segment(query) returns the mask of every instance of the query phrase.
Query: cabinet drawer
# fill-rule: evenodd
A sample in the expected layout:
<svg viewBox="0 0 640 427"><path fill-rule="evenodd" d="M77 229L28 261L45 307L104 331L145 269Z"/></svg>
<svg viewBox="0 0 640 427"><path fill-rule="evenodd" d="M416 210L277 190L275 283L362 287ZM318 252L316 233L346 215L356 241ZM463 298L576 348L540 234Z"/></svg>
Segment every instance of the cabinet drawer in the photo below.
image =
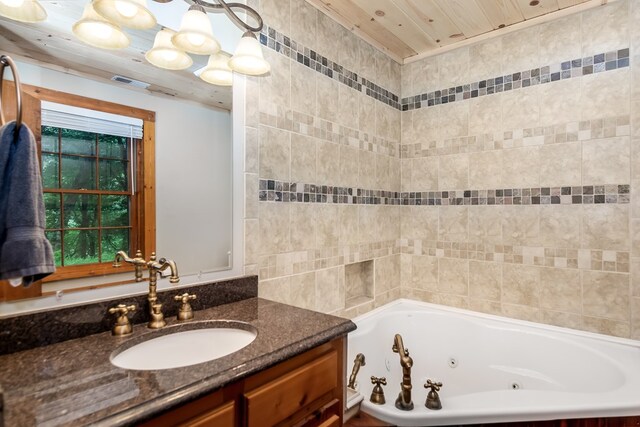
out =
<svg viewBox="0 0 640 427"><path fill-rule="evenodd" d="M247 411L247 421L248 427L261 427L275 424L294 414L310 403L336 388L338 384L338 361L336 350L331 352L295 370L252 391L245 394Z"/></svg>
<svg viewBox="0 0 640 427"><path fill-rule="evenodd" d="M221 407L216 409L208 413L202 415L183 424L181 427L205 427L209 426L224 427L235 427L235 405L233 401Z"/></svg>

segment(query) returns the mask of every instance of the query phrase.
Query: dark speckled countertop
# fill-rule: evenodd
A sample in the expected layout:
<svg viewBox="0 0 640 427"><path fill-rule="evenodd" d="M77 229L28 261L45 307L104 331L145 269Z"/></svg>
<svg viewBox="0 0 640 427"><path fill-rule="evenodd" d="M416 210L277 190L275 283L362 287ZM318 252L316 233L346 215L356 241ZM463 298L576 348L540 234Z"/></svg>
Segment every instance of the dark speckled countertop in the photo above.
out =
<svg viewBox="0 0 640 427"><path fill-rule="evenodd" d="M96 425L112 426L133 424L220 388L234 381L257 372L337 337L345 335L356 327L351 321L258 298L252 298L218 306L195 312L195 321L178 324L174 319L168 320L169 326L159 331L152 331L141 325L134 325L134 334L125 338L117 338L106 332L6 355L0 357L0 386L5 427L21 426ZM181 328L189 323L209 320L231 320L245 322L256 328L259 334L251 344L237 352L219 359L188 367L165 370L137 371L119 369L109 362L110 354L120 346L132 340L137 341L146 336L150 338Z"/></svg>

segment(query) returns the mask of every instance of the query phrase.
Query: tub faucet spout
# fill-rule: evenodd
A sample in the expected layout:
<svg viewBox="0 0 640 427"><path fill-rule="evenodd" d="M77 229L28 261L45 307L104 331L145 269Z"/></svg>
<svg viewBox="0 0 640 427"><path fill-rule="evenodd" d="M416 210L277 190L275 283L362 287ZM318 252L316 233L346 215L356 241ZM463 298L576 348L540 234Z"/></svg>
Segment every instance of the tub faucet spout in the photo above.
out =
<svg viewBox="0 0 640 427"><path fill-rule="evenodd" d="M411 369L413 365L413 360L409 355L409 350L404 348L403 340L400 334L396 334L394 338L394 343L392 349L392 351L400 355L400 362L403 373L403 377L401 385L401 390L395 402L395 405L398 409L407 411L413 409L414 405L411 399L411 391L412 387L411 378Z"/></svg>

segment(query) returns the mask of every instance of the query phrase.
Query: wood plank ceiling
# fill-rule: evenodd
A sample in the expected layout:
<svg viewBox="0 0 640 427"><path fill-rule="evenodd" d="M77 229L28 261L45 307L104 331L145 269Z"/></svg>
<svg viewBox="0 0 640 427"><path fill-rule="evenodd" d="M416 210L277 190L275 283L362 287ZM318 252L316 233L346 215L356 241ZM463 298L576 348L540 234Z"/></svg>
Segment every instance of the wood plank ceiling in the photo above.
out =
<svg viewBox="0 0 640 427"><path fill-rule="evenodd" d="M415 56L423 56L443 50L442 48L518 23L552 13L584 3L593 2L593 0L307 0L307 1L382 49L400 62Z"/></svg>

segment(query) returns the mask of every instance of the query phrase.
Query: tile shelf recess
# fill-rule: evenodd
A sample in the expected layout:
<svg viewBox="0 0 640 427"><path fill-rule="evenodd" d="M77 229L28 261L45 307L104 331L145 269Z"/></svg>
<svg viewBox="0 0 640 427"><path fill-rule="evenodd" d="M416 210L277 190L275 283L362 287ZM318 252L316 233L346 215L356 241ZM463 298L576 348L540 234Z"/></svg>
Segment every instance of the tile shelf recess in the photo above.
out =
<svg viewBox="0 0 640 427"><path fill-rule="evenodd" d="M259 201L266 202L327 203L340 204L444 206L449 205L519 205L626 204L630 202L630 184L621 184L545 187L511 188L480 190L457 190L406 192L399 192L303 183L297 183L265 179L259 179Z"/></svg>
<svg viewBox="0 0 640 427"><path fill-rule="evenodd" d="M374 289L374 260L369 260L345 265L345 308L350 308L373 301Z"/></svg>
<svg viewBox="0 0 640 427"><path fill-rule="evenodd" d="M536 85L549 83L617 69L630 66L629 47L621 49L582 58L575 59L509 74L453 87L420 94L410 97L402 98L401 107L402 111L409 111L421 108L450 103Z"/></svg>

